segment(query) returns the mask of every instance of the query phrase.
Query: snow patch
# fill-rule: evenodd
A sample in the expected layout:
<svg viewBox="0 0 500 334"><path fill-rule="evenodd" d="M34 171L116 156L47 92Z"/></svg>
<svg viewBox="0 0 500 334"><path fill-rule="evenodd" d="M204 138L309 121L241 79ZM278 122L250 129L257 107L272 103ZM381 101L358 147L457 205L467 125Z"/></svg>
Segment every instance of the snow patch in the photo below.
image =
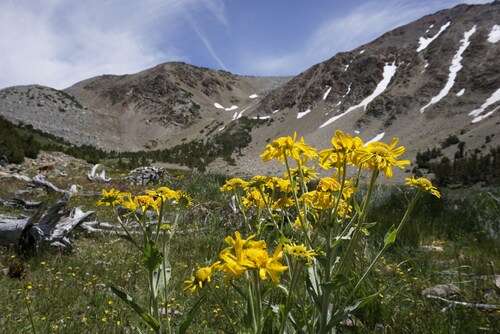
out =
<svg viewBox="0 0 500 334"><path fill-rule="evenodd" d="M377 135L372 139L364 144L364 146L365 146L373 142L379 141L380 140L385 136L385 132L381 133Z"/></svg>
<svg viewBox="0 0 500 334"><path fill-rule="evenodd" d="M429 65L429 63L427 59L424 59L424 69L420 72L423 73L424 73L426 69Z"/></svg>
<svg viewBox="0 0 500 334"><path fill-rule="evenodd" d="M250 99L254 99L258 97L258 95L257 94L253 94L249 96Z"/></svg>
<svg viewBox="0 0 500 334"><path fill-rule="evenodd" d="M297 116L297 119L299 119L303 117L312 111L310 110L312 109L307 109L307 110L303 112L299 112Z"/></svg>
<svg viewBox="0 0 500 334"><path fill-rule="evenodd" d="M233 120L235 120L241 118L244 112L250 108L252 106L248 106L248 107L244 109L238 113L239 112L235 112L235 114L233 116Z"/></svg>
<svg viewBox="0 0 500 334"><path fill-rule="evenodd" d="M366 50L362 50L358 53L360 54L363 54Z"/></svg>
<svg viewBox="0 0 500 334"><path fill-rule="evenodd" d="M260 116L252 117L252 119L261 120L269 119L271 116L267 115L269 116Z"/></svg>
<svg viewBox="0 0 500 334"><path fill-rule="evenodd" d="M450 24L449 20L447 23L442 26L441 27L437 34L432 37L428 38L420 37L419 40L419 46L416 51L419 52L420 52L423 50L443 32Z"/></svg>
<svg viewBox="0 0 500 334"><path fill-rule="evenodd" d="M488 42L493 43L497 43L499 40L500 42L500 25L494 25L488 36Z"/></svg>
<svg viewBox="0 0 500 334"><path fill-rule="evenodd" d="M347 71L351 63L353 62L354 58L350 60L349 64L345 65L344 71Z"/></svg>
<svg viewBox="0 0 500 334"><path fill-rule="evenodd" d="M360 134L360 131L356 130L353 131L357 134Z"/></svg>
<svg viewBox="0 0 500 334"><path fill-rule="evenodd" d="M342 96L344 97L346 96L350 93L351 89L352 81L348 86L347 92Z"/></svg>
<svg viewBox="0 0 500 334"><path fill-rule="evenodd" d="M224 126L220 128L219 127L218 132L219 132L225 129L225 126Z"/></svg>
<svg viewBox="0 0 500 334"><path fill-rule="evenodd" d="M214 106L218 109L223 109L227 111L231 111L239 108L237 107L239 106L233 105L229 108L226 108L222 106L222 105L218 103L214 103Z"/></svg>
<svg viewBox="0 0 500 334"><path fill-rule="evenodd" d="M493 114L493 113L499 109L500 109L500 105L499 107L497 107L493 110L484 115L480 116L477 117L473 119L471 123L476 123L488 117Z"/></svg>
<svg viewBox="0 0 500 334"><path fill-rule="evenodd" d="M456 96L460 97L461 96L465 93L465 89L460 90L457 94L456 92Z"/></svg>
<svg viewBox="0 0 500 334"><path fill-rule="evenodd" d="M332 123L336 120L344 116L354 110L358 108L362 107L366 110L367 105L371 102L378 96L385 91L389 84L392 78L396 72L397 67L394 61L392 64L386 63L384 67L383 78L378 84L377 86L370 96L367 97L359 104L351 107L341 114L333 117L321 125L320 128L324 127ZM348 93L350 90L350 86L349 84Z"/></svg>
<svg viewBox="0 0 500 334"><path fill-rule="evenodd" d="M457 74L462 68L461 60L463 59L462 55L469 45L470 43L469 39L476 30L476 24L471 30L464 32L464 38L461 40L462 44L459 49L454 56L451 64L449 68L449 75L448 80L444 87L438 95L434 96L428 104L421 108L420 112L423 113L429 106L438 102L448 94L450 90L454 85Z"/></svg>
<svg viewBox="0 0 500 334"><path fill-rule="evenodd" d="M329 87L326 92L325 92L323 96L323 100L327 100L326 99L330 92L332 88L333 87Z"/></svg>
<svg viewBox="0 0 500 334"><path fill-rule="evenodd" d="M499 88L477 109L474 110L469 113L470 116L474 116L475 117L472 122L473 123L479 122L481 120L489 116L495 112L496 110L500 108L500 106L496 107L496 108L485 115L481 116L478 116L482 113L490 106L500 101L500 88Z"/></svg>
<svg viewBox="0 0 500 334"><path fill-rule="evenodd" d="M279 110L274 110L272 113L274 114L279 112L281 110L277 109Z"/></svg>

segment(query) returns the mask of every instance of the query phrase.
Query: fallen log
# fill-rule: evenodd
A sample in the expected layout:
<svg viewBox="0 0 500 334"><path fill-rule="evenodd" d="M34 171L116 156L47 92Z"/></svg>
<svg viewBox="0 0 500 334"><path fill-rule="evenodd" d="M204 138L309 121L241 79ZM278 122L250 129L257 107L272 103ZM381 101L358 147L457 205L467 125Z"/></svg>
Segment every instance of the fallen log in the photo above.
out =
<svg viewBox="0 0 500 334"><path fill-rule="evenodd" d="M73 250L73 246L69 238L71 231L80 224L88 217L93 214L93 211L85 212L79 208L71 208L66 206L71 195L67 193L55 204L47 209L47 204L42 204L32 216L28 218L16 218L4 216L0 216L0 246L9 247L14 247L19 254L26 255L43 248L54 247L64 250L69 251Z"/></svg>
<svg viewBox="0 0 500 334"><path fill-rule="evenodd" d="M452 307L452 306L457 305L463 306L467 308L475 308L479 310L492 312L500 310L500 306L498 305L489 304L477 303L473 303L458 301L451 300L437 296L430 295L426 295L425 298L436 299L449 304L441 310L441 312L445 312Z"/></svg>
<svg viewBox="0 0 500 334"><path fill-rule="evenodd" d="M35 188L44 188L48 190L46 191L51 191L61 193L66 193L67 191L59 188L54 185L48 181L47 181L45 176L42 174L37 174L34 178L33 176L32 182L30 185Z"/></svg>

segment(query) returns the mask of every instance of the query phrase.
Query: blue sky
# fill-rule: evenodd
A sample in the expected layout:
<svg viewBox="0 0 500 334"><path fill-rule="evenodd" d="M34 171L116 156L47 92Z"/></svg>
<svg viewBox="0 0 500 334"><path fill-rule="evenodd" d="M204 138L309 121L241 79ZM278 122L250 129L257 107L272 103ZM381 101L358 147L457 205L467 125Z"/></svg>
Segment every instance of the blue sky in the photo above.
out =
<svg viewBox="0 0 500 334"><path fill-rule="evenodd" d="M123 74L134 73L167 61L182 61L198 66L226 70L236 74L265 76L278 75L295 75L341 51L348 51L370 41L394 28L445 8L450 8L460 3L486 3L490 0L278 0L0 0L0 88L14 85L41 84L61 89L88 78L103 74Z"/></svg>

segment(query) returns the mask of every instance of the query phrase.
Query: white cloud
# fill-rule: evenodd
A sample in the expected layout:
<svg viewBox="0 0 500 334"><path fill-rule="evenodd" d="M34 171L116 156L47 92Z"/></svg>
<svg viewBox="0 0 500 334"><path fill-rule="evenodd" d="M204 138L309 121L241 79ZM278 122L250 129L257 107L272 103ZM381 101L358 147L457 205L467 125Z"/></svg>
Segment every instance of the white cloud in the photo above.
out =
<svg viewBox="0 0 500 334"><path fill-rule="evenodd" d="M37 83L57 88L64 88L80 80L107 73L117 74L132 73L165 61L183 58L175 48L161 49L153 43L161 38L164 46L182 22L182 14L188 7L192 11L200 1L194 0L146 0L125 2L120 0L101 1L97 0L77 1L49 0L42 3L24 0L0 1L0 87L22 84ZM218 7L212 5L214 14Z"/></svg>

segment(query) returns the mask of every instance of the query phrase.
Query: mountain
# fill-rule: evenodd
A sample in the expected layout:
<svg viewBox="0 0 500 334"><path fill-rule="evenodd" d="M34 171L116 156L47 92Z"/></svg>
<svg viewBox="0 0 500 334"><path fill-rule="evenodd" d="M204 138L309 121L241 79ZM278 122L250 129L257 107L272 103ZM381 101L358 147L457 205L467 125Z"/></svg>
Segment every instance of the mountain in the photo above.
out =
<svg viewBox="0 0 500 334"><path fill-rule="evenodd" d="M465 149L485 152L500 144L500 75L500 1L484 5L461 5L426 16L414 22L390 31L377 39L350 52L340 53L328 60L312 67L272 92L262 100L254 114L271 116L276 122L264 132L260 131L251 145L261 149L269 139L295 130L306 138L307 142L322 148L329 144L329 139L337 128L358 135L367 141L374 138L388 142L394 137L399 137L401 142L407 149L407 156L413 161L417 152L439 147L448 136L457 136L459 140L465 142ZM457 149L456 145L443 150L445 155L452 156Z"/></svg>
<svg viewBox="0 0 500 334"><path fill-rule="evenodd" d="M452 158L461 142L461 150L486 153L500 144L500 53L500 1L483 5L461 5L426 16L416 21L388 32L377 39L352 51L340 53L292 78L250 77L197 67L183 63L165 63L136 74L119 76L105 75L82 81L62 91L40 86L11 87L0 91L0 114L12 121L25 123L78 144L90 144L109 150L142 150L172 148L180 144L209 142L230 131L225 140L235 138L235 127L244 127L251 137L251 143L245 142L233 156L236 168L221 160L214 160L209 167L218 171L261 172L277 172L280 166L261 163L258 157L267 143L276 137L290 135L295 131L314 147L327 148L330 139L336 129L358 135L366 141L374 139L388 142L396 136L407 149L405 157L414 160L417 153L436 147L442 148L442 154Z"/></svg>
<svg viewBox="0 0 500 334"><path fill-rule="evenodd" d="M174 62L162 64L136 74L119 76L111 75L104 75L82 81L62 91L37 85L12 87L0 90L0 114L12 121L30 124L36 128L61 137L76 144L87 144L110 150L131 151L168 147L203 137L204 132L220 128L223 124L232 120L236 110L240 116L246 108L254 106L262 96L285 82L289 78L239 76L223 71L217 71L197 67L183 63Z"/></svg>

